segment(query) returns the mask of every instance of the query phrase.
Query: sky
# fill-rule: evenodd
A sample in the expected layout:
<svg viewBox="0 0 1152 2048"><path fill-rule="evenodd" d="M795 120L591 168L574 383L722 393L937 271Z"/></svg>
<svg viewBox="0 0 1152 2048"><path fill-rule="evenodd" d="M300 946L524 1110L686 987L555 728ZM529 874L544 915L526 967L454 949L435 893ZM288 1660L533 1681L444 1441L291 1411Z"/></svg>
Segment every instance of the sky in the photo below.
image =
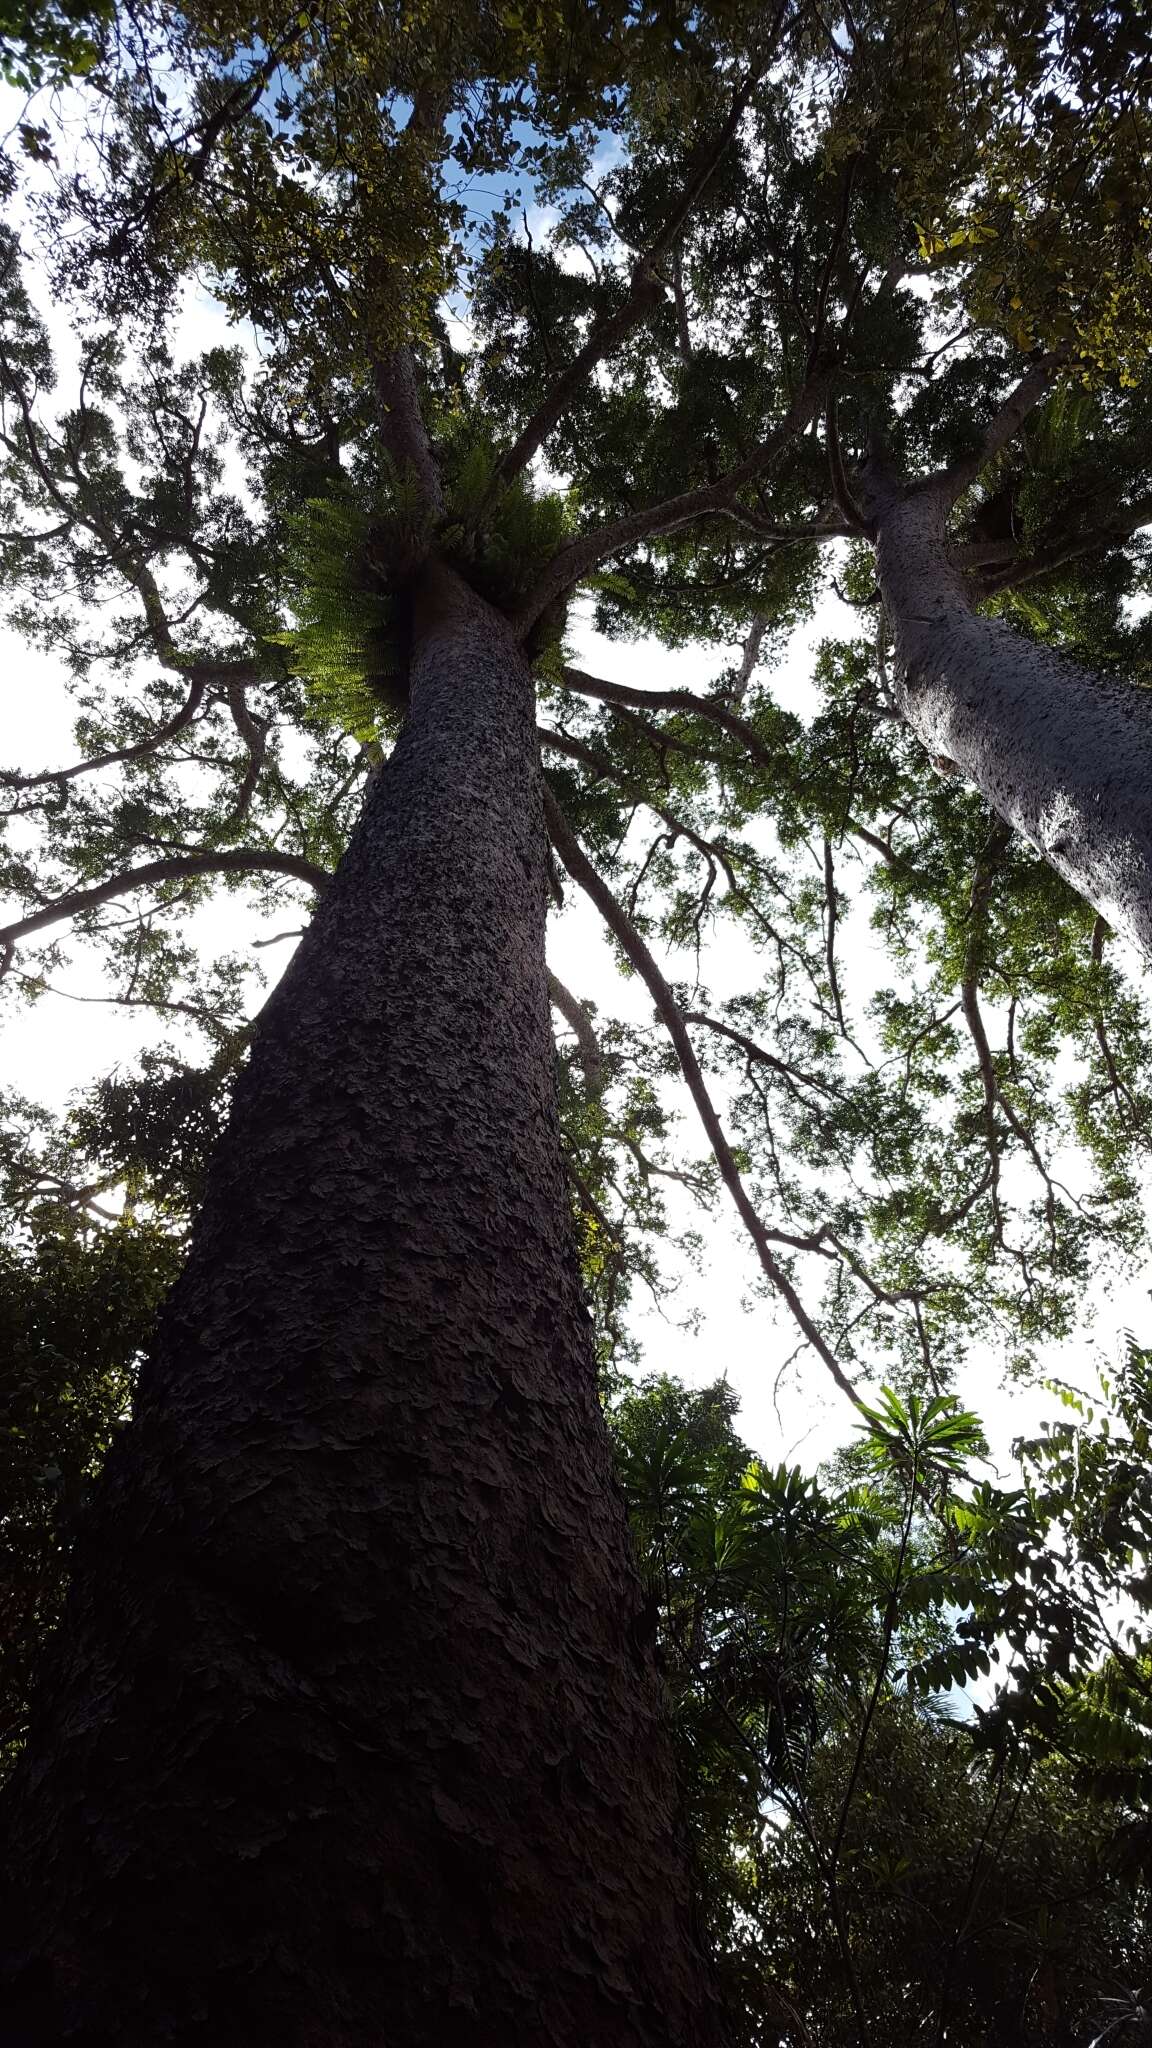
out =
<svg viewBox="0 0 1152 2048"><path fill-rule="evenodd" d="M699 1269L681 1265L676 1296L659 1310L638 1293L629 1316L648 1371L669 1371L698 1386L725 1374L741 1397L741 1432L762 1457L813 1465L850 1437L855 1419L818 1361L806 1351L781 1373L797 1342L787 1314L755 1292L759 1268L724 1196L710 1215L702 1214L679 1187L665 1189L673 1227L694 1227L704 1239ZM55 1109L118 1065L131 1068L142 1047L173 1038L172 1020L104 1005L94 953L76 945L35 1008L8 1004L0 1012L0 1084ZM31 772L77 759L71 707L61 667L8 634L0 634L0 763ZM551 921L549 965L578 997L642 1026L652 1023L651 1001L640 982L623 978L591 904L571 891L565 910ZM654 642L610 642L593 633L587 614L575 620L570 634L579 667L644 688L700 687L739 654L732 646L668 651ZM1087 1388L1116 1353L1121 1330L1148 1333L1151 1272L1146 1270L1109 1297L1100 1286L1086 1305L1096 1319L1093 1333L1052 1351L1051 1372ZM988 1350L975 1355L960 1388L985 1421L999 1469L1007 1470L1011 1440L1056 1408L1055 1397L1040 1388L1002 1387L1000 1361ZM858 617L829 595L810 624L795 636L770 676L773 693L784 708L805 716L816 707L810 672L820 638L858 632ZM248 909L242 895L221 891L185 927L211 954L247 949L302 921L293 915L262 921ZM708 953L703 975L715 994L755 986L759 969L748 941L727 930ZM180 344L190 352L233 337L215 300L191 289L182 308ZM846 920L840 949L845 987L868 987L875 980L865 917ZM270 984L291 958L292 942L260 947L258 958ZM73 349L64 321L45 306L63 366L62 403ZM679 1148L697 1156L706 1149L686 1100ZM672 979L691 979L692 962L686 954L666 964ZM538 209L529 219L535 236L547 232L548 216ZM0 128L10 96L0 92Z"/></svg>

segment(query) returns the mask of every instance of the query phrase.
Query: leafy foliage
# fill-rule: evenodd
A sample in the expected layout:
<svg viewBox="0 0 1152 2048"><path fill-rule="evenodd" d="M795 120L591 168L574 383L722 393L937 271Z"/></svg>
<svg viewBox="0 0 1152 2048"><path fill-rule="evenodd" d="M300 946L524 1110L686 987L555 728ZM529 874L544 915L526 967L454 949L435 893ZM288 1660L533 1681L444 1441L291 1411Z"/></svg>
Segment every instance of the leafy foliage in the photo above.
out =
<svg viewBox="0 0 1152 2048"><path fill-rule="evenodd" d="M375 589L370 550L372 520L354 504L331 499L309 499L300 511L289 516L284 571L296 618L295 629L278 637L308 687L314 716L364 744L377 740L386 703L386 682L395 690L404 667L403 649L383 591Z"/></svg>
<svg viewBox="0 0 1152 2048"><path fill-rule="evenodd" d="M59 84L71 76L88 74L99 60L101 39L113 18L112 0L5 0L0 9L0 74L6 83L27 93L46 84ZM35 160L48 148L48 131L39 125L24 123L19 131L23 151Z"/></svg>
<svg viewBox="0 0 1152 2048"><path fill-rule="evenodd" d="M1023 1483L1002 1492L982 1477L980 1425L953 1400L882 1393L837 1461L818 1476L757 1459L736 1433L736 1399L724 1380L695 1393L667 1378L613 1379L609 1417L679 1748L681 1781L703 1900L738 2043L850 2047L878 2037L912 2043L933 2027L976 2048L1032 2030L1038 2040L1079 2048L1121 2013L1132 2040L1142 2039L1138 1992L1152 1909L1146 1673L1150 1666L1145 1437L1152 1400L1152 1356L1133 1347L1101 1414L1083 1407L1023 1447ZM181 1130L174 1074L166 1094L120 1081L120 1151L136 1160L133 1205L120 1220L99 1216L100 1187L68 1183L57 1168L103 1127L97 1105L82 1106L67 1133L25 1109L25 1147L7 1158L8 1211L20 1220L0 1260L8 1376L2 1569L5 1755L19 1746L30 1670L65 1589L68 1544L82 1539L84 1492L130 1399L133 1366L180 1251L180 1223L200 1169L166 1149L162 1103ZM993 1698L958 1719L941 1694L987 1678L995 1660L1003 1677Z"/></svg>
<svg viewBox="0 0 1152 2048"><path fill-rule="evenodd" d="M1060 1575L1032 1579L1036 1550L1059 1524L1054 1497L971 1481L979 1425L948 1401L903 1402L890 1391L865 1420L863 1439L820 1479L755 1461L733 1429L735 1402L724 1382L696 1393L655 1377L622 1396L611 1413L623 1481L658 1630L704 1896L739 2042L846 2044L935 2038L982 2044L1020 2038L1079 2045L1121 2017L1133 2041L1147 2037L1140 1992L1149 1942L1147 1784L1134 1772L1097 1773L1082 1797L1091 1740L1073 1762L1068 1731L1088 1730L1128 1762L1146 1719L1102 1725L1115 1680L1085 1633L1063 1667L1060 1722L1028 1717L1050 1683L1047 1647L1065 1595ZM1094 1526L1111 1512L1116 1542L1139 1536L1139 1518L1118 1507L1104 1434L1081 1469L1081 1519ZM941 1694L987 1676L1015 1601L1010 1678L994 1702L958 1717ZM1148 1358L1141 1356L1129 1398L1147 1400Z"/></svg>
<svg viewBox="0 0 1152 2048"><path fill-rule="evenodd" d="M979 598L1029 633L1116 675L1142 676L1147 552L1137 536L1149 445L1145 397L1123 380L1143 334L1135 284L1104 343L1148 78L1141 23L1118 6L1106 61L1095 18L885 2L829 40L813 17L786 9L774 28L728 0L692 22L614 7L341 15L340 23L211 9L117 16L81 179L41 164L34 204L52 290L74 320L81 378L61 377L9 234L0 369L6 411L3 556L13 623L75 678L78 762L12 776L3 881L32 914L174 851L252 853L263 904L292 896L261 856L335 865L364 785L403 717L414 585L431 549L520 628L539 681L546 767L571 824L671 988L775 1263L847 1374L940 1385L974 1343L992 1341L1019 1371L1076 1328L1088 1276L1140 1256L1151 1093L1145 1003L1100 926L1032 849L997 836L978 797L932 769L890 711L866 549L837 577L860 628L822 646L800 712L778 660L829 590L829 553L845 533L831 480L829 395L847 465L873 422L913 471L963 457L1016 378L1021 324L1067 352L1067 374L964 494L954 525ZM655 1195L666 1174L708 1206L724 1174L694 1158L673 1098L680 1062L598 1017L628 1108L571 1119L587 1265L621 1346L619 1275L665 1284L658 1242L680 1200ZM197 962L180 922L212 885L206 873L160 883L142 927L81 907L77 927L102 947L116 990L207 1016L233 969ZM704 648L689 690L608 689L570 664L581 591L610 637ZM195 273L243 338L181 359L169 307ZM742 949L741 984L712 997L709 953L728 934ZM794 394L809 388L826 421L774 439ZM46 1001L59 955L6 982ZM1101 271L1084 261L1092 221L1113 252Z"/></svg>
<svg viewBox="0 0 1152 2048"><path fill-rule="evenodd" d="M1147 119L1151 52L1143 10L878 0L826 24L818 9L233 4L120 9L108 37L72 6L0 16L0 60L24 83L82 70L100 40L101 74L77 157L47 120L21 131L3 240L0 421L6 619L69 676L77 760L6 773L2 880L21 912L3 940L4 996L50 1002L70 971L58 927L98 954L110 1001L173 1018L203 1044L153 1055L111 1079L61 1127L6 1104L2 1159L15 1196L0 1285L13 1360L4 1741L17 1741L34 1641L57 1610L65 1552L197 1191L260 979L247 958L201 959L190 920L213 879L292 906L341 856L369 775L403 718L414 593L437 556L511 621L534 664L550 788L617 913L620 965L643 976L666 1031L565 999L557 1051L572 1207L682 1759L686 1804L734 2011L749 2043L1133 2039L1148 1945L1147 1357L1137 1350L1108 1397L1108 1432L1081 1414L1025 1451L1021 1486L972 1478L980 1432L950 1389L972 1345L991 1342L1008 1370L1043 1370L1106 1266L1123 1269L1147 1250L1143 1207L1152 1102L1146 998L1106 927L946 769L928 763L893 710L870 554L848 513L855 459L877 429L911 476L972 459L976 439L1043 346L1055 352L1051 394L970 478L948 537L975 604L1134 686L1149 681ZM800 1328L861 1404L863 1440L820 1476L764 1467L735 1436L731 1395L629 1387L631 1290L668 1287L668 1253L692 1249L696 1212L736 1190L754 1227L763 1290L798 1306ZM662 689L630 658L627 684L573 665L588 613L618 645L698 649L685 689ZM206 280L229 343L189 351L174 312ZM1011 1659L1002 1692L967 1722L954 1724L937 1696ZM780 665L823 603L804 688ZM709 1128L698 1158L679 1115L685 1084Z"/></svg>
<svg viewBox="0 0 1152 2048"><path fill-rule="evenodd" d="M78 1153L68 1134L28 1105L9 1101L8 1136L0 1160L4 1224L0 1250L0 1501L0 1773L7 1770L23 1738L31 1679L45 1635L58 1617L67 1581L68 1552L85 1495L115 1428L128 1414L135 1362L150 1336L156 1310L179 1265L180 1239L160 1209L127 1207L118 1218L103 1202L107 1178L98 1171L77 1184Z"/></svg>

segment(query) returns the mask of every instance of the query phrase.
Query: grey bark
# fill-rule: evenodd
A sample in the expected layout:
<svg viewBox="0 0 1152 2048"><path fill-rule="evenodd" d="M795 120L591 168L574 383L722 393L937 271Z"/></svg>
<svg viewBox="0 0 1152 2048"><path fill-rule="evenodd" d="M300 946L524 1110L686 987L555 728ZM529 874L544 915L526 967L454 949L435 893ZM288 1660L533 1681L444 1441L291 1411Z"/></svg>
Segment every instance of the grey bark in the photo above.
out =
<svg viewBox="0 0 1152 2048"><path fill-rule="evenodd" d="M603 1093L603 1056L589 1008L579 1001L550 969L547 976L550 1002L561 1014L573 1030L589 1096L597 1100Z"/></svg>
<svg viewBox="0 0 1152 2048"><path fill-rule="evenodd" d="M408 723L294 961L260 1020L182 1280L78 1544L76 1582L5 1818L12 1876L0 1923L9 1960L4 2044L313 2048L712 2048L717 2024L693 1929L653 1670L605 1433L573 1250L558 1135L544 950L545 849L531 679L502 621L443 572L431 571L419 613Z"/></svg>
<svg viewBox="0 0 1152 2048"><path fill-rule="evenodd" d="M1012 631L1003 621L974 613L962 576L950 559L946 531L953 492L947 482L909 490L872 488L869 509L875 521L877 576L896 649L894 685L899 709L930 755L959 772L1109 923L1147 954L1152 954L1152 695L1099 677Z"/></svg>
<svg viewBox="0 0 1152 2048"><path fill-rule="evenodd" d="M768 613L758 612L753 615L748 632L743 644L741 664L735 681L729 693L729 702L738 713L742 707L747 689L758 662L765 635L771 622Z"/></svg>

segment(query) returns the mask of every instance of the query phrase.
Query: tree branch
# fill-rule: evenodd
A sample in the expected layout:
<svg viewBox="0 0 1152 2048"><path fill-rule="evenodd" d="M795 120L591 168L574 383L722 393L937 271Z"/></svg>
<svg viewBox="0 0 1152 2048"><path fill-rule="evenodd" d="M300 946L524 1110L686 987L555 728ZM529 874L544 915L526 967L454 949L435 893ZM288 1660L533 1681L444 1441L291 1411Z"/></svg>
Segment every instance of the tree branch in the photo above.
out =
<svg viewBox="0 0 1152 2048"><path fill-rule="evenodd" d="M980 976L985 946L988 907L997 864L1013 839L1011 828L997 817L993 822L973 873L969 908L970 930L961 974L961 1007L977 1058L984 1098L984 1118L992 1172L990 1183L998 1243L1004 1245L998 1194L1000 1159L995 1127L995 1112L998 1106L1015 1136L1028 1154L1045 1188L1045 1216L1054 1253L1056 1248L1055 1187L1032 1134L1003 1091L996 1068L979 1003Z"/></svg>
<svg viewBox="0 0 1152 2048"><path fill-rule="evenodd" d="M678 241L691 214L701 200L735 135L756 80L752 76L735 92L729 113L710 152L649 246L634 265L628 294L619 309L597 320L582 347L560 376L497 464L489 497L508 485L529 463L598 366L663 298L664 285L656 270ZM789 0L785 0L776 17L769 48L776 39Z"/></svg>
<svg viewBox="0 0 1152 2048"><path fill-rule="evenodd" d="M267 744L267 725L251 713L246 703L244 684L231 683L227 692L229 711L235 726L248 750L248 761L235 802L227 822L230 830L236 830L245 820L263 768Z"/></svg>
<svg viewBox="0 0 1152 2048"><path fill-rule="evenodd" d="M830 392L826 410L826 433L827 453L831 483L836 504L850 529L869 538L873 537L875 529L870 525L852 493L848 482L839 435L837 402L834 394Z"/></svg>
<svg viewBox="0 0 1152 2048"><path fill-rule="evenodd" d="M979 451L951 465L940 478L954 500L977 478L981 470L1010 443L1028 415L1048 394L1055 374L1064 359L1060 351L1052 351L1041 357L1025 374L1005 400L985 431Z"/></svg>
<svg viewBox="0 0 1152 2048"><path fill-rule="evenodd" d="M838 217L828 247L818 289L816 314L809 346L805 374L808 378L813 375L820 359L827 320L828 299L836 262L847 228L859 159L853 157L848 162L845 173Z"/></svg>
<svg viewBox="0 0 1152 2048"><path fill-rule="evenodd" d="M729 863L727 849L707 840L686 821L663 806L644 790L639 780L617 770L613 762L582 740L540 725L536 730L540 744L580 762L599 780L615 782L634 802L643 804L665 823L674 839L685 837L707 860L719 859L724 865L733 893L740 893ZM658 736L638 720L641 729L655 740Z"/></svg>
<svg viewBox="0 0 1152 2048"><path fill-rule="evenodd" d="M727 731L767 768L775 772L780 765L752 725L739 714L718 700L698 697L692 691L677 689L654 691L596 678L577 668L564 667L563 686L577 694L615 705L634 707L643 711L681 711L701 717Z"/></svg>
<svg viewBox="0 0 1152 2048"><path fill-rule="evenodd" d="M730 702L737 712L742 703L759 657L765 634L771 622L770 615L763 612L756 612L753 616L743 645L741 662L736 681L730 692Z"/></svg>
<svg viewBox="0 0 1152 2048"><path fill-rule="evenodd" d="M755 454L714 482L699 486L595 529L562 548L545 568L513 624L521 637L526 636L547 607L591 572L601 561L636 543L671 531L698 518L727 512L742 487L767 472L817 414L824 396L824 379L807 380L776 427Z"/></svg>
<svg viewBox="0 0 1152 2048"><path fill-rule="evenodd" d="M825 926L825 947L828 978L837 1023L842 1035L846 1035L842 1003L836 964L835 943L838 918L832 842L826 834L823 840L823 863L826 913Z"/></svg>
<svg viewBox="0 0 1152 2048"><path fill-rule="evenodd" d="M792 1082L803 1085L830 1096L841 1098L843 1092L833 1084L808 1074L769 1052L750 1037L733 1027L702 1012L684 1012L686 1023L706 1028L735 1044L753 1063L763 1065Z"/></svg>
<svg viewBox="0 0 1152 2048"><path fill-rule="evenodd" d="M678 345L682 362L687 366L694 359L687 301L683 281L683 268L681 252L678 246L673 253L671 279L676 312Z"/></svg>
<svg viewBox="0 0 1152 2048"><path fill-rule="evenodd" d="M722 1178L755 1247L764 1275L786 1303L806 1339L828 1369L843 1393L857 1406L864 1405L771 1250L766 1230L746 1191L730 1147L714 1107L681 1012L646 943L582 851L546 784L543 798L548 831L559 856L570 875L590 896L629 960L648 987L656 1009L672 1041L682 1071L707 1134Z"/></svg>
<svg viewBox="0 0 1152 2048"><path fill-rule="evenodd" d="M1071 562L1120 544L1152 521L1152 495L1119 510L1115 519L1029 555L1022 555L1011 542L1007 544L1007 557L1001 550L998 561L986 554L983 564L978 558L982 550L961 547L954 551L954 558L962 568L975 567L979 596L989 596L1035 583ZM981 576L978 571L986 565L991 573Z"/></svg>
<svg viewBox="0 0 1152 2048"><path fill-rule="evenodd" d="M596 1101L603 1093L603 1054L587 1007L574 996L549 967L547 974L550 1003L563 1015L575 1034L581 1063L589 1096Z"/></svg>
<svg viewBox="0 0 1152 2048"><path fill-rule="evenodd" d="M244 682L260 680L262 670L252 659L230 660L183 654L177 645L158 584L148 562L133 543L107 522L74 451L59 449L37 424L24 384L8 360L0 352L0 384L11 394L19 410L27 442L27 455L5 435L2 440L17 461L29 462L50 502L62 512L69 530L76 525L91 534L106 552L107 567L116 571L138 594L143 609L147 634L162 665L180 674L212 680ZM42 445L46 438L59 457L63 453L74 484L74 496L67 495L50 465Z"/></svg>
<svg viewBox="0 0 1152 2048"><path fill-rule="evenodd" d="M275 872L301 879L320 892L332 878L329 872L300 857L272 850L250 849L223 849L209 852L175 855L130 869L94 887L71 892L0 930L0 950L7 965L16 942L38 931L81 914L140 887L206 874Z"/></svg>
<svg viewBox="0 0 1152 2048"><path fill-rule="evenodd" d="M301 17L267 52L264 58L201 126L188 131L184 139L199 135L200 147L164 180L150 187L142 205L135 215L124 221L108 243L108 255L114 260L122 255L134 230L146 226L154 214L172 192L196 187L205 174L217 142L231 123L242 119L256 104L284 55L308 26L308 17Z"/></svg>
<svg viewBox="0 0 1152 2048"><path fill-rule="evenodd" d="M400 468L410 467L418 483L427 513L433 519L441 517L445 509L440 471L429 440L420 404L412 350L405 344L373 365L373 379L381 415L381 435L385 448Z"/></svg>
<svg viewBox="0 0 1152 2048"><path fill-rule="evenodd" d="M726 704L714 698L699 697L687 690L652 691L596 678L579 669L566 667L563 672L563 685L575 693L624 708L686 712L716 725L737 740L773 779L785 772L788 764L786 753L773 753L751 724ZM873 848L893 870L911 874L909 863L876 833L855 818L847 818L844 829L850 835Z"/></svg>
<svg viewBox="0 0 1152 2048"><path fill-rule="evenodd" d="M74 764L60 771L47 771L26 777L13 771L0 770L0 782L12 788L24 789L68 781L84 774L125 761L141 758L157 750L194 721L206 691L208 679L204 671L195 673L184 703L173 717L145 740L127 748L109 751Z"/></svg>
<svg viewBox="0 0 1152 2048"><path fill-rule="evenodd" d="M613 762L582 741L545 727L537 728L541 745L578 760L600 780L615 782L635 804L641 803L665 824L667 831L653 846L630 895L630 908L634 910L639 886L648 865L661 843L672 849L681 838L687 841L704 860L710 873L696 919L699 942L699 924L715 881L717 867L722 868L732 903L756 917L759 910L735 873L732 849L722 840L710 841L683 818L662 805L637 781L617 771ZM774 930L761 915L759 923L776 938ZM659 740L641 721L637 721L646 735Z"/></svg>
<svg viewBox="0 0 1152 2048"><path fill-rule="evenodd" d="M1094 972L1090 986L1094 1034L1100 1049L1111 1093L1117 1106L1124 1105L1131 1115L1135 1128L1142 1129L1144 1120L1139 1105L1126 1082L1122 1079L1104 1021L1100 986L1104 944L1111 930L1102 916L1097 916L1094 922L1090 946L1090 956Z"/></svg>

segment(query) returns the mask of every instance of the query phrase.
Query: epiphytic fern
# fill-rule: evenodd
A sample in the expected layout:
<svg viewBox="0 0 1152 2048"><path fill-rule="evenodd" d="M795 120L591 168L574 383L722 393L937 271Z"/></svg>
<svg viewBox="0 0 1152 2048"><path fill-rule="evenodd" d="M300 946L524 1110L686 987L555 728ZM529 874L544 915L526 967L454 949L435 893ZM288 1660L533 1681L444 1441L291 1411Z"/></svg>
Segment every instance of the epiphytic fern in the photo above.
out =
<svg viewBox="0 0 1152 2048"><path fill-rule="evenodd" d="M364 743L375 737L390 707L381 687L402 674L405 655L389 574L391 564L411 549L420 515L415 489L406 478L394 474L384 504L367 510L349 495L310 499L287 519L284 573L295 626L276 638L289 649L294 668L307 685L316 722L339 726Z"/></svg>

